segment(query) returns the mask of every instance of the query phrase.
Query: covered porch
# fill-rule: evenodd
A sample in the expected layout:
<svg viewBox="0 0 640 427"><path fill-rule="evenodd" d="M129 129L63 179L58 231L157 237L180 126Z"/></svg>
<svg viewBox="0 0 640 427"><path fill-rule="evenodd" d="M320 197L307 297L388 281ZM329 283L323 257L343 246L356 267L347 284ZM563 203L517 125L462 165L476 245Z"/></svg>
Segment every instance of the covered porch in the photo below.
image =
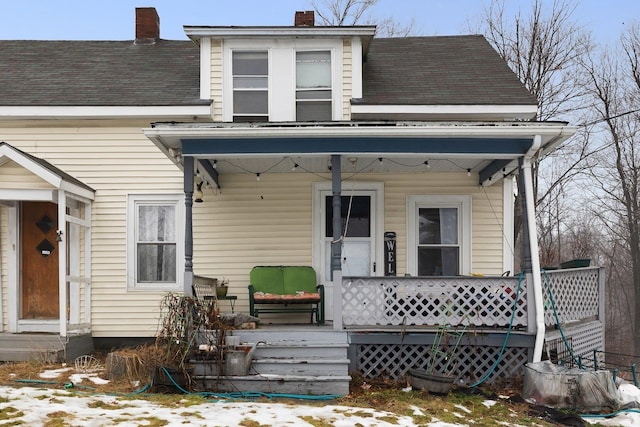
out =
<svg viewBox="0 0 640 427"><path fill-rule="evenodd" d="M553 149L572 133L564 123L516 123L431 123L231 124L156 124L144 133L184 171L185 213L185 263L184 292L189 295L195 274L232 277L231 291L238 295L238 308L242 311L249 269L256 265L290 265L294 263L313 265L324 285L328 302L325 316L334 331L348 332L351 368L375 374L382 372L362 364L368 351L372 360L389 360L388 365L397 367L392 375L402 375L408 367L393 358L404 353L394 345L427 345L438 325L467 323L474 332L467 335L477 348L492 348L493 353L480 356L488 362L496 359L508 328L513 332L510 344L516 353L510 366L521 366L523 361L541 359L544 342L543 283L537 258L531 175L531 156ZM411 201L437 191L438 195L454 194L449 200L460 201L460 215L467 215L466 241L457 247L455 268L450 275L422 276L410 241L416 222ZM375 238L360 240L368 256L360 259L363 273L357 274L349 263L352 253L343 213L352 193L379 188L373 207L370 229ZM511 175L518 171L526 189L527 237L526 254L529 272L523 280L501 273L513 270L512 196L513 190ZM220 235L201 232L203 226L209 231L214 218L256 220L276 211L281 218L269 216L270 231L246 226L237 229L213 227L221 233L235 233L225 240L225 251L213 243ZM290 213L299 214L297 233L277 239ZM383 235L397 231L398 250L391 266ZM484 217L494 222L482 237L485 220L472 223L472 219ZM211 204L194 204L206 189ZM492 211L490 196L499 202L499 214ZM283 200L286 206L263 202L267 198ZM447 188L448 177L455 180L457 187ZM221 268L202 272L210 265ZM493 248L486 252L485 240ZM373 345L377 351L362 350ZM511 320L514 301L517 309ZM314 223L323 224L317 232ZM421 357L417 352L412 364ZM514 296L520 284L520 296ZM236 272L229 266L238 264Z"/></svg>

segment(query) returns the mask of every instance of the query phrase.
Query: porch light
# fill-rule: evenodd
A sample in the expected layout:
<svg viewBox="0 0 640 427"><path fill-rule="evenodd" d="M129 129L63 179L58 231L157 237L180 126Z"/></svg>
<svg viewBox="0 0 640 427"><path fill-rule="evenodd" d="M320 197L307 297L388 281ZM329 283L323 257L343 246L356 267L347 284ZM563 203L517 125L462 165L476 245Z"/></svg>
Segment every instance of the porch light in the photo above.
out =
<svg viewBox="0 0 640 427"><path fill-rule="evenodd" d="M429 160L425 160L427 161L424 161L424 164L428 170L430 167L430 165Z"/></svg>
<svg viewBox="0 0 640 427"><path fill-rule="evenodd" d="M467 169L467 176L471 176L471 169Z"/></svg>
<svg viewBox="0 0 640 427"><path fill-rule="evenodd" d="M260 179L260 175L261 175L260 173L256 173L256 181L258 181L259 183Z"/></svg>
<svg viewBox="0 0 640 427"><path fill-rule="evenodd" d="M212 168L213 167L215 169L217 169L217 160L213 160Z"/></svg>
<svg viewBox="0 0 640 427"><path fill-rule="evenodd" d="M63 238L63 231L61 230L57 230L56 233L56 241L58 242L62 242Z"/></svg>
<svg viewBox="0 0 640 427"><path fill-rule="evenodd" d="M197 188L195 192L194 193L194 202L198 203L202 203L203 201L203 194L202 189L203 181L202 181L197 184Z"/></svg>

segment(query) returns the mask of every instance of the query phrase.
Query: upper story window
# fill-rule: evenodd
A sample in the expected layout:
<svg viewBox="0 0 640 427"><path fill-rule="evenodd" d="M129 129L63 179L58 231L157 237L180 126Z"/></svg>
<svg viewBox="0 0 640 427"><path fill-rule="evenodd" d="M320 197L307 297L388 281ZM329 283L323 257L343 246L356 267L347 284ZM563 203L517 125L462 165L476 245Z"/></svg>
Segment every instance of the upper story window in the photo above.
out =
<svg viewBox="0 0 640 427"><path fill-rule="evenodd" d="M269 115L268 74L268 55L267 51L250 52L244 51L234 51L232 58L233 88L233 121L268 121Z"/></svg>
<svg viewBox="0 0 640 427"><path fill-rule="evenodd" d="M214 99L214 111L219 111L223 122L254 122L259 121L280 122L327 121L343 119L345 102L343 90L344 73L351 77L351 66L343 67L343 39L270 38L266 39L225 39L222 49L222 71L221 80L212 72L211 92Z"/></svg>
<svg viewBox="0 0 640 427"><path fill-rule="evenodd" d="M332 118L332 84L331 51L320 51L304 52L298 51L296 54L296 121L330 121Z"/></svg>

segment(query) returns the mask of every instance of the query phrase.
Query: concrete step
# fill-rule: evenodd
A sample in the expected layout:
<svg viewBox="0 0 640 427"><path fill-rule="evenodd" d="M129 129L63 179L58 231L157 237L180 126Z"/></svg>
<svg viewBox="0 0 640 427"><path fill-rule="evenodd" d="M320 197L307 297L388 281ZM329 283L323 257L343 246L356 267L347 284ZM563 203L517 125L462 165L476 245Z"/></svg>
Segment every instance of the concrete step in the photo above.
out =
<svg viewBox="0 0 640 427"><path fill-rule="evenodd" d="M197 386L207 391L230 392L239 392L237 391L282 394L319 395L330 395L343 396L349 393L350 376L315 376L293 375L270 375L257 375L221 377L211 376L194 377Z"/></svg>
<svg viewBox="0 0 640 427"><path fill-rule="evenodd" d="M11 362L29 362L31 361L43 363L56 363L64 360L64 349L40 349L36 350L28 348L17 348L11 349L2 347L4 348L0 348L0 361Z"/></svg>
<svg viewBox="0 0 640 427"><path fill-rule="evenodd" d="M66 361L74 361L77 356L93 353L93 341L90 334L86 334L62 338L56 334L37 334L33 333L17 334L2 333L0 336L0 361L10 362L31 361L47 362L48 363Z"/></svg>

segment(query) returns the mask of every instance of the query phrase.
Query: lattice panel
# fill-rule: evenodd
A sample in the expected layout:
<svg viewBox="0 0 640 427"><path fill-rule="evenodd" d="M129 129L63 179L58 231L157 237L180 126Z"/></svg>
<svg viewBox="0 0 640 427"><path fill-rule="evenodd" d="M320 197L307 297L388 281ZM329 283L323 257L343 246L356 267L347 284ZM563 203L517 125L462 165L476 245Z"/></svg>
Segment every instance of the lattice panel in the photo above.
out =
<svg viewBox="0 0 640 427"><path fill-rule="evenodd" d="M365 378L388 377L399 379L406 375L409 369L427 369L427 363L431 346L425 345L375 344L357 344L356 349L356 370L361 373ZM500 347L476 346L468 346L460 345L454 355L454 359L449 367L453 367L452 374L470 384L482 378L489 372L500 352ZM527 348L507 348L496 368L487 381L490 383L500 378L508 378L523 374L523 367L528 362ZM445 361L441 360L434 365L433 372L441 372Z"/></svg>
<svg viewBox="0 0 640 427"><path fill-rule="evenodd" d="M549 297L549 287L551 287L557 313L561 323L565 323L590 318L596 318L599 314L599 268L586 268L584 269L570 269L547 272L542 278L545 303L545 324L550 325L555 325L556 321Z"/></svg>
<svg viewBox="0 0 640 427"><path fill-rule="evenodd" d="M514 306L514 302L518 279L511 277L430 278L400 277L371 277L369 278L344 278L342 287L343 307L343 322L344 326L401 325L424 325L433 326L445 324L456 325L464 324L476 326L498 326L506 327L509 323ZM527 327L527 288L523 281L520 290L513 327Z"/></svg>
<svg viewBox="0 0 640 427"><path fill-rule="evenodd" d="M598 321L595 321L569 327L563 327L563 334L571 346L574 357L583 356L583 365L587 367L593 367L593 350L598 350L604 353L605 347L605 343L604 324ZM555 330L547 333L544 338L548 341L556 341L561 340L560 331ZM603 362L603 358L598 361Z"/></svg>

